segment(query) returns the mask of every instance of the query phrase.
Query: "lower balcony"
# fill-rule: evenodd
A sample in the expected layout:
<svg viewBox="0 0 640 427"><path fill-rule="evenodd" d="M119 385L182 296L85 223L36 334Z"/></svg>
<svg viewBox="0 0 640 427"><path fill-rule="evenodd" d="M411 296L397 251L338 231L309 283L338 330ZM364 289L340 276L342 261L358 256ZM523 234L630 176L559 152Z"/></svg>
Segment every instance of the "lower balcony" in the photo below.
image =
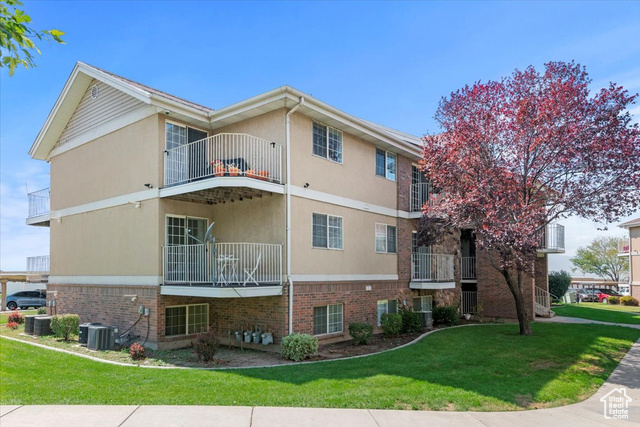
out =
<svg viewBox="0 0 640 427"><path fill-rule="evenodd" d="M477 281L476 260L475 256L469 256L465 257L461 257L461 281L470 281L474 282Z"/></svg>
<svg viewBox="0 0 640 427"><path fill-rule="evenodd" d="M412 273L410 285L410 289L448 289L455 288L454 269L454 255L439 254L412 253Z"/></svg>
<svg viewBox="0 0 640 427"><path fill-rule="evenodd" d="M277 296L282 294L282 245L276 244L248 243L218 243L214 244L176 245L163 247L163 283L160 294L187 296L221 298Z"/></svg>

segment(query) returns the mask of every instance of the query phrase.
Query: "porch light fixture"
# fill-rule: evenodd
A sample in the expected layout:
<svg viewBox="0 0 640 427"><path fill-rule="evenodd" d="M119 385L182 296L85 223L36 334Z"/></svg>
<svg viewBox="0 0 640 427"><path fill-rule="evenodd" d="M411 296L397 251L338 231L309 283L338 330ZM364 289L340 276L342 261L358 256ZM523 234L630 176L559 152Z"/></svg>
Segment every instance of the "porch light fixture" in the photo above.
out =
<svg viewBox="0 0 640 427"><path fill-rule="evenodd" d="M152 189L153 187L154 186L150 183L146 183L143 185L149 189Z"/></svg>
<svg viewBox="0 0 640 427"><path fill-rule="evenodd" d="M137 202L129 202L129 203L134 205L135 208L140 208L141 206L141 202L139 201L135 201Z"/></svg>
<svg viewBox="0 0 640 427"><path fill-rule="evenodd" d="M122 295L126 298L130 298L132 302L135 302L137 299L137 294L132 294L134 295Z"/></svg>
<svg viewBox="0 0 640 427"><path fill-rule="evenodd" d="M304 188L307 188L311 185L309 183L305 183L304 186Z"/></svg>

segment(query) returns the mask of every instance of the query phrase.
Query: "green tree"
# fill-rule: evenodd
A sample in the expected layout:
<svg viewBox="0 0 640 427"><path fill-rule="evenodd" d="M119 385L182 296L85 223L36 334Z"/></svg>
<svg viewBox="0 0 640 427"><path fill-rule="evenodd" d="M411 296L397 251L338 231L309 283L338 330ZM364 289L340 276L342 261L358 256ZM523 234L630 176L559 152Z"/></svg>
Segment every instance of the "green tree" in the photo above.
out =
<svg viewBox="0 0 640 427"><path fill-rule="evenodd" d="M567 272L563 270L557 272L550 272L548 276L549 289L549 293L555 297L562 298L567 291L570 285L571 281L571 275Z"/></svg>
<svg viewBox="0 0 640 427"><path fill-rule="evenodd" d="M35 44L33 39L44 40L48 40L52 39L58 43L62 44L66 43L61 38L64 32L54 29L50 30L36 31L28 26L31 22L31 17L24 12L16 7L24 5L18 0L0 0L0 67L8 67L10 77L14 74L15 68L19 65L23 65L26 69L36 66L32 53L34 51L40 54L40 51Z"/></svg>
<svg viewBox="0 0 640 427"><path fill-rule="evenodd" d="M628 258L618 256L618 243L627 239L623 237L600 237L595 239L586 247L578 248L576 256L570 260L575 267L583 272L597 275L605 279L610 279L618 283L621 272L628 270Z"/></svg>

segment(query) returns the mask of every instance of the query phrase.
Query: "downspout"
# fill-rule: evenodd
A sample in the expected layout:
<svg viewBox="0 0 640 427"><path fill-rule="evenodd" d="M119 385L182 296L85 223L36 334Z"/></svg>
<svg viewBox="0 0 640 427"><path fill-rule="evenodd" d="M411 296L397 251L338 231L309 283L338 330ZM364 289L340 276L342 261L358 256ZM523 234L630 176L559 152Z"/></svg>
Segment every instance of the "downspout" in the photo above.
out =
<svg viewBox="0 0 640 427"><path fill-rule="evenodd" d="M291 197L290 193L291 171L291 151L290 128L290 117L304 102L304 97L300 97L300 102L289 111L286 115L286 133L285 137L286 141L286 180L285 184L286 202L286 263L287 279L289 286L289 334L293 334L293 288L294 284L291 275Z"/></svg>

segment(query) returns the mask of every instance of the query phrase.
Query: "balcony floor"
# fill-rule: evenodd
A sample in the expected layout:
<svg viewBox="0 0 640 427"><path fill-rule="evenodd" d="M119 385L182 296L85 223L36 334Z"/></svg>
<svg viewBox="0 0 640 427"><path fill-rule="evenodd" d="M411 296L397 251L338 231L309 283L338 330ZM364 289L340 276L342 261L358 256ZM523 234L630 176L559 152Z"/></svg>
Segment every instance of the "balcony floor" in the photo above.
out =
<svg viewBox="0 0 640 427"><path fill-rule="evenodd" d="M160 191L160 197L163 197L192 202L213 204L238 201L246 199L257 198L262 197L266 195L270 196L274 194L284 194L284 185L247 177L213 177L162 188Z"/></svg>
<svg viewBox="0 0 640 427"><path fill-rule="evenodd" d="M162 295L189 296L197 297L216 298L256 297L277 296L282 295L283 286L279 284L275 284L271 283L258 285L252 284L245 286L233 283L225 286L200 283L198 284L165 284L160 287Z"/></svg>
<svg viewBox="0 0 640 427"><path fill-rule="evenodd" d="M444 281L440 282L434 281L427 281L411 280L409 285L410 289L423 289L427 290L454 289L456 285L455 281Z"/></svg>

